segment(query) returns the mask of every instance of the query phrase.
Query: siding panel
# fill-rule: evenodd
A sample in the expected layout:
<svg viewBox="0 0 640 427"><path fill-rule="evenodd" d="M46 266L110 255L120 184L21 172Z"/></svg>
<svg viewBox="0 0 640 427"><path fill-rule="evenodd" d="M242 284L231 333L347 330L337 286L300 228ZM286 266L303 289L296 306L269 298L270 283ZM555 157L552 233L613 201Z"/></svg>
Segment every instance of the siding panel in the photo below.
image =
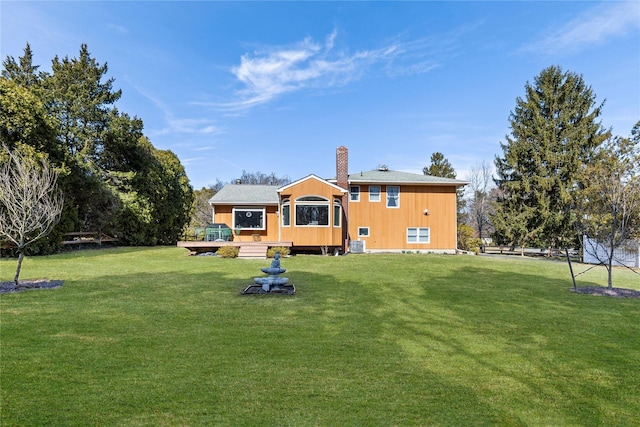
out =
<svg viewBox="0 0 640 427"><path fill-rule="evenodd" d="M360 201L349 205L350 213L349 231L352 240L358 240L357 227L370 227L370 236L361 238L366 241L366 250L456 250L456 189L452 186L400 185L399 208L386 208L386 185L381 185L381 202L369 202L368 193L369 185L360 185L361 196ZM406 231L408 227L430 228L430 243L406 243ZM429 209L429 215L424 214L425 209Z"/></svg>

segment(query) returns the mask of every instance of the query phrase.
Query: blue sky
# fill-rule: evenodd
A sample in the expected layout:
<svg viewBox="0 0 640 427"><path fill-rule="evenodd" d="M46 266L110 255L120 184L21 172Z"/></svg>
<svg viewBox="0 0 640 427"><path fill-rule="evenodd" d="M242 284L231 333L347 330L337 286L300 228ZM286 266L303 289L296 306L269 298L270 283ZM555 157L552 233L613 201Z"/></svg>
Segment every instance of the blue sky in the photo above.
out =
<svg viewBox="0 0 640 427"><path fill-rule="evenodd" d="M327 178L335 176L335 148L348 146L351 173L384 165L395 170L420 173L434 151L442 152L463 179L481 162L492 162L509 130L508 119L518 97L524 97L524 86L551 64L582 75L597 95L598 102L606 100L601 125L625 137L640 118L640 2L546 2L238 2L110 1L104 2L0 1L1 58L21 56L28 41L42 70L49 71L54 55L76 57L82 43L86 43L94 59L109 66L108 75L124 93L116 107L145 121L145 133L156 147L177 153L195 189L239 177L243 171L270 173L297 179L312 173Z"/></svg>

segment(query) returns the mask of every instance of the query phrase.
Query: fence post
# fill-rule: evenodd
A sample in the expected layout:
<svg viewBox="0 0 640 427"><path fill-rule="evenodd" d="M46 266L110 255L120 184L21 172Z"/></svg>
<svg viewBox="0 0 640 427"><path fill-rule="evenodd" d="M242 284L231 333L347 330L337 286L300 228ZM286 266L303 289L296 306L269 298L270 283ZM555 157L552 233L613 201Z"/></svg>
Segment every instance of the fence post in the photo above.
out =
<svg viewBox="0 0 640 427"><path fill-rule="evenodd" d="M565 248L566 257L567 259L571 274L574 288L575 291L577 288L575 277L573 271L571 262L568 250L568 248Z"/></svg>

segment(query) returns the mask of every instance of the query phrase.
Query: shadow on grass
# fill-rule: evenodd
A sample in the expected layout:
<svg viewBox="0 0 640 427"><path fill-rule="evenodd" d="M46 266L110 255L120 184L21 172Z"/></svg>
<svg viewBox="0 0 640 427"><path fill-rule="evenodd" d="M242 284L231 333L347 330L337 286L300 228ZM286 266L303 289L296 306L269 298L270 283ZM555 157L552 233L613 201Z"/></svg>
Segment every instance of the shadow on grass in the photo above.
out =
<svg viewBox="0 0 640 427"><path fill-rule="evenodd" d="M379 291L381 297L392 310L385 311L383 316L389 332L403 349L409 360L450 384L467 385L470 392L481 405L486 405L487 414L498 414L499 420L510 424L520 418L519 414L530 414L525 424L576 424L585 425L615 422L632 422L631 414L639 412L637 361L640 344L634 337L640 332L637 315L638 301L619 301L587 300L569 292L568 282L535 275L510 272L500 272L493 269L465 267L437 280L421 279L411 293Z"/></svg>
<svg viewBox="0 0 640 427"><path fill-rule="evenodd" d="M570 282L531 274L473 266L439 269L430 265L436 258L411 259L401 277L386 271L397 259L352 264L350 260L287 261L285 277L297 286L297 295L239 295L243 288L259 276L266 263L192 259L167 271L122 272L118 267L82 280L65 279L65 287L47 296L35 295L3 300L3 348L13 359L3 361L3 413L16 424L69 424L68 414L77 414L78 423L125 424L138 420L147 424L344 425L489 425L630 424L638 408L638 305L628 301L585 298L568 292Z"/></svg>

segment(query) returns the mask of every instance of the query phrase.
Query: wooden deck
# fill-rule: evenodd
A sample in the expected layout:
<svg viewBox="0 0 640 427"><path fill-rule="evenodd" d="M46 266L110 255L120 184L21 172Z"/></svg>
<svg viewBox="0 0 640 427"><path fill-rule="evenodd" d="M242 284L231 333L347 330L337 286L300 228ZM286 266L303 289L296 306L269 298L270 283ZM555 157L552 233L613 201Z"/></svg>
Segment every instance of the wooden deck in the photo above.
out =
<svg viewBox="0 0 640 427"><path fill-rule="evenodd" d="M238 256L244 258L249 258L262 259L266 258L266 252L269 247L291 247L294 243L291 241L274 241L272 242L266 241L177 241L177 247L188 249L192 253L214 252L219 248L223 246L231 246L240 247L240 254L244 254L244 256Z"/></svg>

